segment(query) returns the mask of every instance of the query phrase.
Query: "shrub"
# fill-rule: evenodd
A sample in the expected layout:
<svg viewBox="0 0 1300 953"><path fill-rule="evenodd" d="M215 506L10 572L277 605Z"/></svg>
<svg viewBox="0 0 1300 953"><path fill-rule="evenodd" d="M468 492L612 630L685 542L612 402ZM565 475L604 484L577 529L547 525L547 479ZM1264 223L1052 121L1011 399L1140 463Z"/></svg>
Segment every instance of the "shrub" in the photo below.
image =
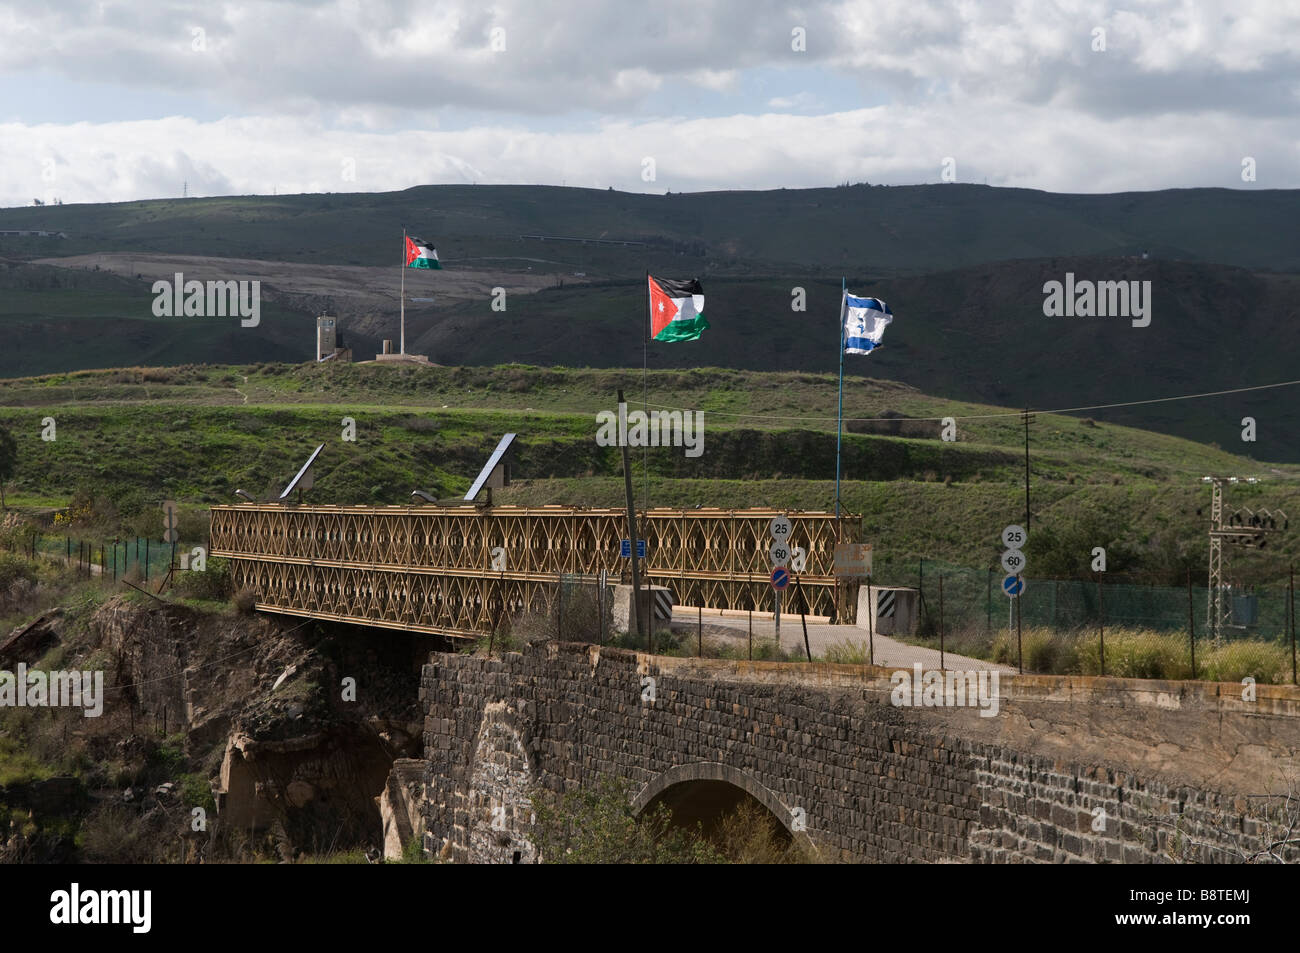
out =
<svg viewBox="0 0 1300 953"><path fill-rule="evenodd" d="M207 559L205 571L181 571L176 575L179 581L176 588L184 597L216 601L224 601L230 598L231 577L229 560L219 557L211 557Z"/></svg>
<svg viewBox="0 0 1300 953"><path fill-rule="evenodd" d="M256 594L251 588L243 587L233 596L233 602L237 610L242 614L248 615L253 613L255 608Z"/></svg>
<svg viewBox="0 0 1300 953"><path fill-rule="evenodd" d="M1281 645L1252 640L1240 640L1226 643L1206 650L1203 655L1198 654L1198 677L1211 681L1238 682L1249 676L1259 683L1278 684L1289 682L1291 677L1291 661L1289 648Z"/></svg>
<svg viewBox="0 0 1300 953"><path fill-rule="evenodd" d="M856 641L846 640L826 646L824 657L825 661L834 664L843 664L864 665L869 663L869 647L866 640Z"/></svg>

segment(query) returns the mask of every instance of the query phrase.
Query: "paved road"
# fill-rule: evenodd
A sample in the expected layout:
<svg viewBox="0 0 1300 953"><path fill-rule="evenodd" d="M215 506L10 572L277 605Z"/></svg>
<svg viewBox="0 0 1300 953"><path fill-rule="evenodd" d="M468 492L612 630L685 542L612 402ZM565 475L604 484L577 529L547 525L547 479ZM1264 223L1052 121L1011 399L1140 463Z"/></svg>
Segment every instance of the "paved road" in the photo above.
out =
<svg viewBox="0 0 1300 953"><path fill-rule="evenodd" d="M940 669L940 654L938 650L913 645L876 633L872 639L875 664L892 667L910 667L919 661L925 669ZM850 642L867 648L869 632L854 625L836 625L809 622L808 627L808 641L814 658L823 657L828 646ZM746 640L748 636L748 617L723 616L706 611L703 615L704 637ZM943 656L943 667L948 669L1016 671L1011 667L947 652ZM788 652L804 650L803 633L799 617L785 615L781 621L781 647ZM694 631L697 624L697 609L674 607L673 628ZM755 617L753 621L754 641L771 643L775 634L774 620Z"/></svg>

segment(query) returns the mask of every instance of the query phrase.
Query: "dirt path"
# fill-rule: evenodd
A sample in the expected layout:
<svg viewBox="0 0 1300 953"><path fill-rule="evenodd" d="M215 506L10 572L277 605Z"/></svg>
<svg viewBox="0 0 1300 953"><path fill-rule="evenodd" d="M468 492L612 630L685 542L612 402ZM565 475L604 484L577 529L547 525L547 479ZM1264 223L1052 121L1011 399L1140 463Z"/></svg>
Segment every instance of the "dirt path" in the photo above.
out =
<svg viewBox="0 0 1300 953"><path fill-rule="evenodd" d="M269 301L279 299L292 306L296 296L324 305L327 299L332 312L340 316L398 310L401 270L397 267L372 267L299 263L141 252L137 253L95 253L70 257L37 259L34 263L69 268L98 268L128 277L141 275L148 280L172 280L178 271L188 280L259 280ZM440 307L466 301L490 301L494 287L503 287L507 293L530 293L556 284L555 276L512 273L468 267L431 271L408 269L404 280L409 303L412 297L434 298Z"/></svg>

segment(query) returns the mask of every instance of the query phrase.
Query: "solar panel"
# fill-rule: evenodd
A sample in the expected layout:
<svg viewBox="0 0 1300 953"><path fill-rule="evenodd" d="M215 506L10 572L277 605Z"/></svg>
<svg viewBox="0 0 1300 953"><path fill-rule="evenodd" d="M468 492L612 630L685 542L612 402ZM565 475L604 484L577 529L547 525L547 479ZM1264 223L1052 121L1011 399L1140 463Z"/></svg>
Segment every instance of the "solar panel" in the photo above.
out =
<svg viewBox="0 0 1300 953"><path fill-rule="evenodd" d="M507 433L501 440L474 482L471 488L463 499L472 502L487 482L496 466L502 459L516 437L516 433Z"/></svg>
<svg viewBox="0 0 1300 953"><path fill-rule="evenodd" d="M324 444L320 444L315 450L293 479L279 496L279 500L285 500L298 486L323 449ZM311 484L310 480L303 488L309 488Z"/></svg>

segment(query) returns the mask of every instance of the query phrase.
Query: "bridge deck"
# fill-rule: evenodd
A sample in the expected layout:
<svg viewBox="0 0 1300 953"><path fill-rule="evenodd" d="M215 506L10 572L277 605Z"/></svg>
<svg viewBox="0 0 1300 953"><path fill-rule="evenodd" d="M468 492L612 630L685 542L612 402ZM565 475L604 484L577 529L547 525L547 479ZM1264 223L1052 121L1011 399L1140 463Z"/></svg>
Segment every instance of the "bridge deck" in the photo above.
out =
<svg viewBox="0 0 1300 953"><path fill-rule="evenodd" d="M253 589L259 610L455 636L473 636L487 631L502 614L545 610L554 598L561 574L593 578L604 569L614 581L630 577L629 561L619 556L620 540L626 537L626 511L558 506L315 506L245 504L211 507L211 554L231 558L233 586ZM646 580L672 589L679 604L720 609L771 608L769 523L779 510L655 509L638 514L637 524L647 541ZM801 580L813 615L829 615L838 607L838 617L851 622L856 600L848 587L836 585L832 564L838 526L832 513L786 511L793 525L791 545L805 548L808 560ZM841 525L856 528L857 518L844 515Z"/></svg>

